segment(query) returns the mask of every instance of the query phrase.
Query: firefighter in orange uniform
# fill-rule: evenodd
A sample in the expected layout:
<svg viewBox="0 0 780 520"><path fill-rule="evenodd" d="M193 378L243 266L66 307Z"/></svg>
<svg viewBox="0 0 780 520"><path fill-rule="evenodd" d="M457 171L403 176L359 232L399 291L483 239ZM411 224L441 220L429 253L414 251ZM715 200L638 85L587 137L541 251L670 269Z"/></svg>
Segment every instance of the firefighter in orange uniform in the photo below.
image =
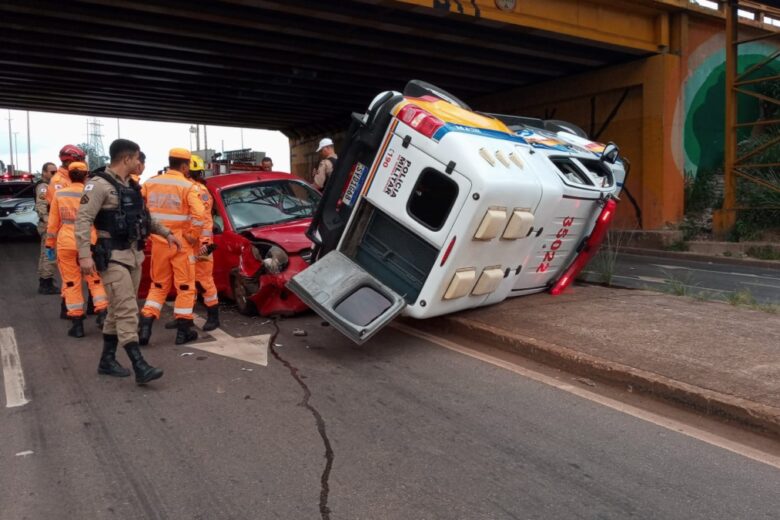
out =
<svg viewBox="0 0 780 520"><path fill-rule="evenodd" d="M176 345L197 339L198 335L193 328L193 307L196 300L194 247L198 246L203 228L204 209L201 197L201 188L186 178L189 171L191 152L181 148L174 148L169 151L169 168L166 173L148 179L142 186L142 193L152 217L169 229L183 245L180 252L170 248L166 240L158 235L152 235L151 268L151 286L141 314L139 330L139 344L147 345L151 336L153 323L160 315L162 307L173 283L177 294L174 306L174 316L177 321Z"/></svg>
<svg viewBox="0 0 780 520"><path fill-rule="evenodd" d="M68 144L60 150L59 155L62 164L58 169L49 182L49 187L46 193L46 197L47 203L51 206L53 198L55 193L71 184L71 178L68 170L69 166L72 162L84 162L86 157L85 152L76 146Z"/></svg>
<svg viewBox="0 0 780 520"><path fill-rule="evenodd" d="M203 159L196 155L192 155L190 166L190 178L197 183L202 184L200 196L204 206L204 224L196 253L195 278L204 290L203 302L207 309L208 316L203 328L204 332L213 330L220 326L219 317L218 298L216 286L213 277L213 271L214 265L212 252L214 247L213 242L213 219L212 214L213 200L205 184L205 165Z"/></svg>
<svg viewBox="0 0 780 520"><path fill-rule="evenodd" d="M70 162L68 168L69 185L57 191L52 200L49 217L46 242L47 254L50 258L56 258L62 281L62 293L64 297L68 318L73 323L67 335L78 338L84 337L84 301L82 289L82 278L87 284L98 316L97 323L101 328L107 314L108 300L100 278L97 274L82 276L79 264L75 236L75 221L84 189L84 181L88 173L88 166L82 162ZM93 228L91 243L95 244L96 236ZM56 256L54 251L56 245Z"/></svg>

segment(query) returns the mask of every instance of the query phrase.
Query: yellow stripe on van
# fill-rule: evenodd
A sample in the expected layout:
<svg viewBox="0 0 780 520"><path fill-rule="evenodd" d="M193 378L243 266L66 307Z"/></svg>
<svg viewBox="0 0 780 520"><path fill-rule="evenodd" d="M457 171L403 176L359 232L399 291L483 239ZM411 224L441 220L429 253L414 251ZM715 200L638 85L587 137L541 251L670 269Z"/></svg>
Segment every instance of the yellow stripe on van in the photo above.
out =
<svg viewBox="0 0 780 520"><path fill-rule="evenodd" d="M481 129L486 129L503 132L510 135L514 135L512 131L502 122L494 118L484 116L462 108L452 104L443 100L429 101L419 98L415 98L407 97L394 108L393 115L397 115L400 110L405 106L409 104L413 104L430 113L445 122Z"/></svg>

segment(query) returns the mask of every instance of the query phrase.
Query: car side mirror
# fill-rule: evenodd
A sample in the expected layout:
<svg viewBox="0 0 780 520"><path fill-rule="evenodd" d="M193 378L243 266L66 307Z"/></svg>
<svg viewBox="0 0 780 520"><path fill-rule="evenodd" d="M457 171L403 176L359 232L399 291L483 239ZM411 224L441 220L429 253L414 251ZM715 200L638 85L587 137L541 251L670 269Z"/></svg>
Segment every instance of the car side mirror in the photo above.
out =
<svg viewBox="0 0 780 520"><path fill-rule="evenodd" d="M605 146L601 156L601 161L606 162L610 164L615 164L619 158L620 154L620 151L617 145L616 146L612 141Z"/></svg>

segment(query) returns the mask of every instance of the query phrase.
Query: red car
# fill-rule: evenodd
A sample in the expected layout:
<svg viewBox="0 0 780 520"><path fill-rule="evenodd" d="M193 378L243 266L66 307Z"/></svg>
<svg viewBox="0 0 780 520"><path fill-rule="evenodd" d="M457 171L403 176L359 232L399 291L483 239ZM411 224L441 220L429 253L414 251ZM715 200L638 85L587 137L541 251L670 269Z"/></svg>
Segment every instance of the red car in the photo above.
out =
<svg viewBox="0 0 780 520"><path fill-rule="evenodd" d="M214 280L220 294L234 300L240 312L247 315L258 313L262 315L290 315L307 310L307 306L296 296L286 289L285 285L289 279L309 265L312 252L312 244L305 234L321 195L314 187L292 174L277 172L249 172L216 176L207 179L206 184L213 198L214 240L217 248L214 252ZM150 283L149 268L150 247L147 243L146 258L138 297L145 298ZM281 259L282 269L278 274L268 272L261 261L270 256Z"/></svg>

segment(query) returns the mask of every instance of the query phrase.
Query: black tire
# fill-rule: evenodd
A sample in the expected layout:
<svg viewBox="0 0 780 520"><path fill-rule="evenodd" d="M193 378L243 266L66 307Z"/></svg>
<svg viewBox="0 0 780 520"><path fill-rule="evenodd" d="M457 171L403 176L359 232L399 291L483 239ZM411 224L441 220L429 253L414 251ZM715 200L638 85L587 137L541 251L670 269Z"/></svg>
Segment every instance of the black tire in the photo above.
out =
<svg viewBox="0 0 780 520"><path fill-rule="evenodd" d="M253 316L257 315L257 309L254 303L249 299L249 295L239 276L237 275L231 277L231 283L233 294L233 299L240 314L247 316Z"/></svg>

